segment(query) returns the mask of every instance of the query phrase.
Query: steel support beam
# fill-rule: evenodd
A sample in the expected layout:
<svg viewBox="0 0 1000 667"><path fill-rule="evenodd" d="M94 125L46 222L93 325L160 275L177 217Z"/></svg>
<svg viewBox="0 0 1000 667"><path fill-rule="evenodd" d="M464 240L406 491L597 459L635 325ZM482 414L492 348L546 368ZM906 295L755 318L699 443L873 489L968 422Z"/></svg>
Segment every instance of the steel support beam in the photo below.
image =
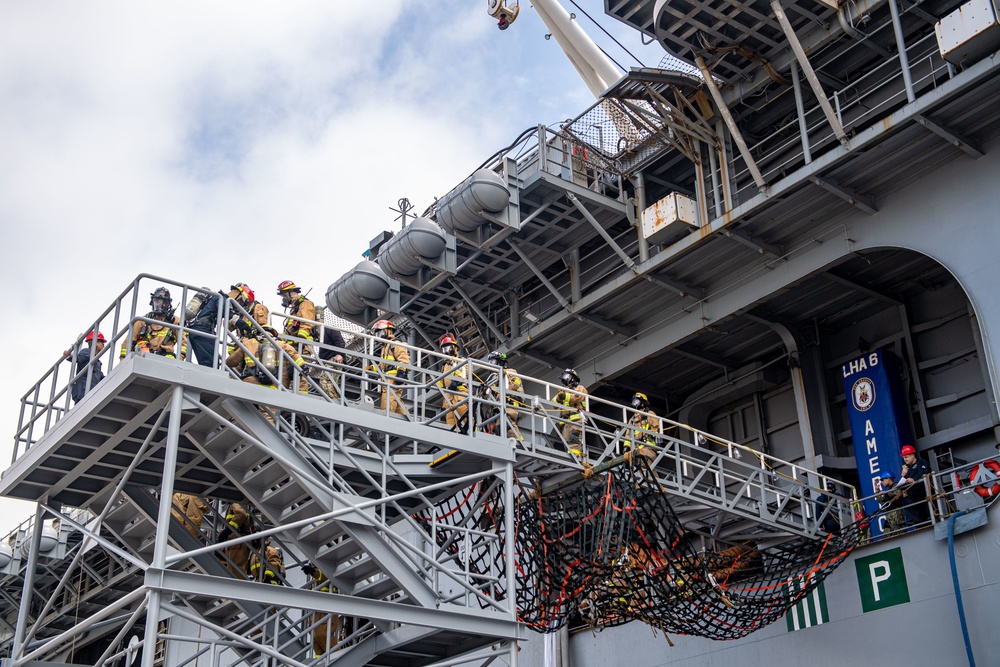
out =
<svg viewBox="0 0 1000 667"><path fill-rule="evenodd" d="M860 194L851 188L842 185L833 179L817 175L810 179L814 184L836 196L867 214L872 215L878 212L873 198L867 195Z"/></svg>
<svg viewBox="0 0 1000 667"><path fill-rule="evenodd" d="M830 271L824 271L821 275L829 280L845 287L849 289L869 296L878 300L883 301L894 306L901 306L902 304L899 300L895 298L874 290L866 286L861 285L853 281L835 274Z"/></svg>
<svg viewBox="0 0 1000 667"><path fill-rule="evenodd" d="M607 332L615 336L623 336L627 338L632 337L636 332L636 328L630 325L626 325L589 313L581 313L578 317L579 321L590 324Z"/></svg>
<svg viewBox="0 0 1000 667"><path fill-rule="evenodd" d="M779 22L803 72L813 91L836 137L846 146L848 142L846 134L831 105L816 74L781 5L779 0L771 0L770 5L775 16Z"/></svg>
<svg viewBox="0 0 1000 667"><path fill-rule="evenodd" d="M705 82L727 127L759 189L763 191L767 188L767 184L755 162L743 137L710 71L703 57L699 55L696 59L696 64L701 71ZM702 220L703 224L707 222Z"/></svg>
<svg viewBox="0 0 1000 667"><path fill-rule="evenodd" d="M364 667L370 664L381 654L431 636L436 632L436 628L409 625L394 628L385 632L372 635L340 652L336 660L337 667Z"/></svg>
<svg viewBox="0 0 1000 667"><path fill-rule="evenodd" d="M509 616L445 604L435 609L426 609L415 606L338 594L320 592L281 586L262 586L252 582L233 579L220 581L205 575L153 568L146 570L145 585L152 590L183 595L202 595L207 589L223 598L238 599L266 605L295 608L324 613L428 627L441 628L505 639L525 639L517 623L510 620Z"/></svg>
<svg viewBox="0 0 1000 667"><path fill-rule="evenodd" d="M902 30L898 6L896 0L888 0L897 48L897 52L905 88L908 103L912 103L916 98L906 50L906 45L904 36Z"/></svg>
<svg viewBox="0 0 1000 667"><path fill-rule="evenodd" d="M18 612L15 632L12 645L11 657L15 660L21 659L26 641L25 631L26 632L28 616L30 611L37 568L45 511L39 503L36 507L35 519L33 525L28 557L22 589L21 602Z"/></svg>
<svg viewBox="0 0 1000 667"><path fill-rule="evenodd" d="M705 296L705 291L673 279L654 275L650 273L644 273L641 277L649 282L660 286L668 290L677 294L683 298L691 298L695 300L702 300Z"/></svg>
<svg viewBox="0 0 1000 667"><path fill-rule="evenodd" d="M797 340L788 327L781 323L764 319L747 312L744 317L763 325L770 327L781 339L789 356L788 368L791 377L797 417L805 462L804 467L812 471L816 471L816 454L805 384L800 364L798 360L799 352ZM766 431L763 422L760 426L762 433Z"/></svg>
<svg viewBox="0 0 1000 667"><path fill-rule="evenodd" d="M542 272L540 268L535 264L513 239L509 238L506 241L512 249L536 276L555 298L560 305L569 313L572 309L572 304L555 286Z"/></svg>
<svg viewBox="0 0 1000 667"><path fill-rule="evenodd" d="M804 163L809 164L812 160L808 130L805 114L801 85L797 61L792 60L790 68L790 76L793 86L793 92L796 106L800 137L803 151Z"/></svg>
<svg viewBox="0 0 1000 667"><path fill-rule="evenodd" d="M452 278L449 282L461 297L470 310L472 310L487 326L497 339L502 341L506 338L503 333L499 330L489 317L486 316L471 297L460 285L456 279Z"/></svg>
<svg viewBox="0 0 1000 667"><path fill-rule="evenodd" d="M721 232L722 235L759 253L769 255L776 259L780 259L783 255L783 250L780 246L752 237L743 230L733 229L728 229Z"/></svg>
<svg viewBox="0 0 1000 667"><path fill-rule="evenodd" d="M177 464L182 410L184 402L184 387L176 384L172 391L169 410L168 427L164 457L157 523L163 529L156 531L151 566L155 568L163 568L165 564L169 533L166 528L171 520L172 497ZM144 647L155 647L158 629L161 595L160 591L149 591L144 637ZM143 650L142 667L154 667L155 657L155 650Z"/></svg>
<svg viewBox="0 0 1000 667"><path fill-rule="evenodd" d="M636 271L636 265L634 261L614 240L586 207L573 193L567 192L567 197L569 200L604 240L609 246L622 260L625 265L634 272Z"/></svg>
<svg viewBox="0 0 1000 667"><path fill-rule="evenodd" d="M974 158L979 159L985 155L978 143L934 120L925 114L918 114L916 117L917 122L923 126Z"/></svg>

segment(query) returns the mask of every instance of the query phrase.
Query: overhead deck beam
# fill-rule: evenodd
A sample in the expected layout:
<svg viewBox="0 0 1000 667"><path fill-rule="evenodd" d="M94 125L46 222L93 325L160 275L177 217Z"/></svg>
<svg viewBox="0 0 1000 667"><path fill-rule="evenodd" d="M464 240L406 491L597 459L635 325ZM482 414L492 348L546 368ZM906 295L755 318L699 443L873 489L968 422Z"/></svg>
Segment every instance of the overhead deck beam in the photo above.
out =
<svg viewBox="0 0 1000 667"><path fill-rule="evenodd" d="M705 291L673 279L649 274L643 274L642 277L649 282L665 288L670 291L675 293L684 298L691 298L695 300L699 300L705 297Z"/></svg>
<svg viewBox="0 0 1000 667"><path fill-rule="evenodd" d="M977 143L969 139L960 133L934 120L925 114L920 114L916 116L917 122L974 158L978 159L984 156L982 149Z"/></svg>
<svg viewBox="0 0 1000 667"><path fill-rule="evenodd" d="M781 247L777 245L769 243L758 238L754 238L749 234L743 230L737 229L727 229L722 232L722 235L735 241L759 253L769 255L775 259L779 259L783 256L783 251Z"/></svg>
<svg viewBox="0 0 1000 667"><path fill-rule="evenodd" d="M712 356L700 351L696 352L689 351L678 346L671 349L671 352L679 356L689 359L730 372L736 367L733 363L721 358Z"/></svg>
<svg viewBox="0 0 1000 667"><path fill-rule="evenodd" d="M836 181L830 178L818 176L811 177L811 180L814 184L831 193L869 215L872 215L878 212L873 198L867 195L858 193L851 188L841 185Z"/></svg>

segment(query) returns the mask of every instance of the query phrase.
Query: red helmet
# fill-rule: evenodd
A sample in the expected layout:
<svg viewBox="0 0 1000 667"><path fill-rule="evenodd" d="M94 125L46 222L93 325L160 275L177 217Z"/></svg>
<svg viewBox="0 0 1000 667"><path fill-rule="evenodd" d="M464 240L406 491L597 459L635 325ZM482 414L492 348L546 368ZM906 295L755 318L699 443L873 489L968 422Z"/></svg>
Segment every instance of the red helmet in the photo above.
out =
<svg viewBox="0 0 1000 667"><path fill-rule="evenodd" d="M255 299L254 293L250 287L246 284L241 282L233 286L232 289L240 291L245 297L248 302L253 302Z"/></svg>
<svg viewBox="0 0 1000 667"><path fill-rule="evenodd" d="M282 297L282 293L287 291L300 290L293 281L287 280L280 282L277 289L277 295Z"/></svg>
<svg viewBox="0 0 1000 667"><path fill-rule="evenodd" d="M85 336L85 342L91 342L94 338L94 331L92 330ZM101 332L97 332L97 338L98 342L102 343L106 342L105 338Z"/></svg>
<svg viewBox="0 0 1000 667"><path fill-rule="evenodd" d="M917 450L911 445L904 445L901 450L901 456L911 455L915 455Z"/></svg>
<svg viewBox="0 0 1000 667"><path fill-rule="evenodd" d="M440 346L448 345L449 344L457 346L457 341L452 334L446 332L441 338L439 342Z"/></svg>

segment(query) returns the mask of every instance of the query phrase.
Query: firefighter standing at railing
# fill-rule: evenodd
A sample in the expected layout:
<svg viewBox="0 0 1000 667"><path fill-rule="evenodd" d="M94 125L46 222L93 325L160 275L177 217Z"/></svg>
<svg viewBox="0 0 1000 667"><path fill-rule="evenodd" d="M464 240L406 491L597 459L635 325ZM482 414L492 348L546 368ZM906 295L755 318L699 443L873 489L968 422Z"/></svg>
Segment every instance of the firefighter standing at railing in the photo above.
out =
<svg viewBox="0 0 1000 667"><path fill-rule="evenodd" d="M272 327L252 328L244 319L236 323L236 330L247 352L238 346L226 360L226 366L234 369L241 380L248 383L276 387L272 377L281 379L284 386L290 389L293 373L289 363L293 363L301 370L305 361L295 348L283 341L273 338L277 333ZM299 390L303 392L309 387L301 371L299 371ZM273 341L264 336L264 331L272 335ZM284 368L283 379L278 376L282 366ZM281 352L286 354L292 359L283 358Z"/></svg>
<svg viewBox="0 0 1000 667"><path fill-rule="evenodd" d="M369 367L369 370L380 371L386 378L387 385L381 387L381 409L385 412L388 400L389 411L407 416L407 411L403 404L399 391L391 387L399 381L408 379L408 371L404 366L410 363L409 351L403 346L395 343L394 325L390 320L384 319L377 322L372 329L372 335L385 341L380 348L377 341L375 352L381 360L375 367Z"/></svg>
<svg viewBox="0 0 1000 667"><path fill-rule="evenodd" d="M660 431L661 421L650 408L648 398L644 393L638 392L633 397L630 406L634 411L629 421L631 438L621 441L626 450L632 449L634 439L637 449L642 449L646 445L655 445Z"/></svg>
<svg viewBox="0 0 1000 667"><path fill-rule="evenodd" d="M443 378L436 383L443 391L443 407L446 411L445 420L451 430L464 432L468 430L467 420L468 408L467 362L458 358L458 342L451 333L445 333L440 340L440 352L448 357L443 366L442 370Z"/></svg>
<svg viewBox="0 0 1000 667"><path fill-rule="evenodd" d="M228 324L228 331L235 331L237 322L242 321L249 327L254 323L261 326L269 324L269 310L263 303L256 301L254 291L246 284L241 282L232 286L227 295L238 304L250 315L250 320L238 313L232 315ZM237 347L230 343L227 347L227 354L231 355Z"/></svg>
<svg viewBox="0 0 1000 667"><path fill-rule="evenodd" d="M90 330L84 340L85 344L76 351L76 365L73 373L81 375L71 384L71 396L75 402L81 401L88 390L97 385L105 376L102 370L102 361L97 358L101 353L106 343L105 338L101 332L96 332L96 342L95 339L95 330ZM72 361L73 348L63 351L63 355L68 361ZM89 388L88 385L88 372L90 376Z"/></svg>
<svg viewBox="0 0 1000 667"><path fill-rule="evenodd" d="M518 440L523 440L516 423L520 414L518 408L523 405L512 396L513 392L519 394L523 392L522 382L515 369L507 367L509 359L507 354L498 350L494 350L487 355L486 362L500 366L505 388L506 400L505 413L512 432L512 436ZM495 400L499 398L499 377L492 375L486 380L485 387ZM487 428L493 429L492 425Z"/></svg>
<svg viewBox="0 0 1000 667"><path fill-rule="evenodd" d="M575 369L566 368L560 377L560 382L567 388L557 393L554 401L566 407L561 415L565 421L562 426L562 436L568 451L579 459L584 454L583 437L583 411L588 410L588 390L580 384L580 378Z"/></svg>
<svg viewBox="0 0 1000 667"><path fill-rule="evenodd" d="M145 315L145 319L153 321L137 320L133 325L131 336L123 343L119 357L123 360L129 350L130 343L134 352L156 354L170 358L175 358L175 347L178 336L179 319L174 315L174 310L169 290L161 286L150 295L151 311ZM187 333L181 338L180 360L185 359L187 352Z"/></svg>
<svg viewBox="0 0 1000 667"><path fill-rule="evenodd" d="M308 341L314 341L313 329L316 318L316 308L313 302L301 294L301 289L295 285L293 281L285 280L278 285L277 294L282 300L282 304L289 317L285 320L284 335L304 339Z"/></svg>

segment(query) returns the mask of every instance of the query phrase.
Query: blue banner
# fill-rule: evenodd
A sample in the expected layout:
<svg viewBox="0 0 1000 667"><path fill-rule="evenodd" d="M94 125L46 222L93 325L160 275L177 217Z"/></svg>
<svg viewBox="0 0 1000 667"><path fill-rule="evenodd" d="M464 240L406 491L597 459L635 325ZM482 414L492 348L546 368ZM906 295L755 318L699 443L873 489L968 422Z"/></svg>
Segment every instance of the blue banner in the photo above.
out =
<svg viewBox="0 0 1000 667"><path fill-rule="evenodd" d="M895 480L899 480L902 464L900 450L903 445L912 444L908 407L900 380L900 365L898 359L890 353L879 350L853 360L841 366L858 472L861 484L860 496L871 496L880 490L879 481L884 470L891 471ZM884 520L870 523L872 538L882 533ZM878 501L871 499L865 502L865 514L871 514L878 509Z"/></svg>

